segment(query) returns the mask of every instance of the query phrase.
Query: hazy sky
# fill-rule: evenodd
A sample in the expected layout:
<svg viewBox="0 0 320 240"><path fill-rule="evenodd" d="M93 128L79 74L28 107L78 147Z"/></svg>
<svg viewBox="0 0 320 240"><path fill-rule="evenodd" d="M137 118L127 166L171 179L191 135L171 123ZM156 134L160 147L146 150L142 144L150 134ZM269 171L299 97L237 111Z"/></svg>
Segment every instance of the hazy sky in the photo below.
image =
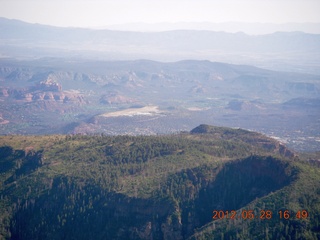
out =
<svg viewBox="0 0 320 240"><path fill-rule="evenodd" d="M298 22L320 22L320 0L86 0L0 0L0 17L23 20L29 22L46 24L60 26L79 26L83 27L98 26L138 22L150 23L167 22L229 22L233 21L248 22L262 22L275 23Z"/></svg>

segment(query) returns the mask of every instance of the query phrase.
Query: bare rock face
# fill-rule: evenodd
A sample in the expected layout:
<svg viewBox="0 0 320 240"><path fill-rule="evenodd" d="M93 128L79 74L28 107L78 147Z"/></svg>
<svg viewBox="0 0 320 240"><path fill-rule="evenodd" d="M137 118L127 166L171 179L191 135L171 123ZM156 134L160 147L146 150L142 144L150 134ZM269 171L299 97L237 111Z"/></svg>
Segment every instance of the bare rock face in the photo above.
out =
<svg viewBox="0 0 320 240"><path fill-rule="evenodd" d="M42 81L35 86L34 89L34 90L47 91L58 92L62 91L62 86L58 83L49 78L47 79L48 80Z"/></svg>
<svg viewBox="0 0 320 240"><path fill-rule="evenodd" d="M0 125L4 124L8 124L10 122L8 120L4 119L1 113L0 114Z"/></svg>
<svg viewBox="0 0 320 240"><path fill-rule="evenodd" d="M132 103L137 102L134 99L123 96L115 92L113 92L101 96L100 101L101 104L117 104Z"/></svg>
<svg viewBox="0 0 320 240"><path fill-rule="evenodd" d="M62 103L66 103L70 102L79 104L83 104L87 103L83 95L78 91L73 90L67 91L62 91L62 86L58 83L50 78L47 79L38 83L34 86L27 88L12 88L4 87L0 88L0 98L4 99L7 98L11 98L16 101L23 102L27 102L44 101L50 103L55 103L53 102Z"/></svg>
<svg viewBox="0 0 320 240"><path fill-rule="evenodd" d="M283 156L287 157L292 158L296 156L296 154L285 146L285 145L281 143L280 142L278 146L280 154Z"/></svg>
<svg viewBox="0 0 320 240"><path fill-rule="evenodd" d="M190 93L197 94L202 94L207 92L207 91L203 86L199 85L195 86L193 86L189 91Z"/></svg>
<svg viewBox="0 0 320 240"><path fill-rule="evenodd" d="M8 89L9 88L0 88L0 97L8 97L9 96Z"/></svg>
<svg viewBox="0 0 320 240"><path fill-rule="evenodd" d="M140 239L147 239L145 240L153 239L152 230L152 222L149 221L143 226L139 228L135 227L131 228L130 230L131 234L130 238L133 239L136 237L138 237Z"/></svg>
<svg viewBox="0 0 320 240"><path fill-rule="evenodd" d="M163 238L169 240L178 240L183 239L182 234L182 226L180 214L179 215L176 211L175 213L168 217L166 222L161 225L161 229L163 234Z"/></svg>

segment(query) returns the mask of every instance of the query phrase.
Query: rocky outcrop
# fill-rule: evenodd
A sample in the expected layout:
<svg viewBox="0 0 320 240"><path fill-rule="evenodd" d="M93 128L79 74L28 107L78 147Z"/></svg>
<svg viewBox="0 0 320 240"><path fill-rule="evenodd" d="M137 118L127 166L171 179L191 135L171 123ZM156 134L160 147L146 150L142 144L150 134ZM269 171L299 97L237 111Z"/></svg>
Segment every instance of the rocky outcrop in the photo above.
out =
<svg viewBox="0 0 320 240"><path fill-rule="evenodd" d="M42 81L36 85L33 89L35 91L45 91L58 92L62 91L62 86L58 83L49 78L47 80L43 81Z"/></svg>
<svg viewBox="0 0 320 240"><path fill-rule="evenodd" d="M12 98L13 100L20 101L30 102L37 101L42 101L57 102L66 103L70 102L83 104L87 103L87 102L83 95L77 91L62 91L61 85L51 80L47 80L39 83L36 86L28 88L13 89L11 88L0 88L0 98L6 99L7 98Z"/></svg>
<svg viewBox="0 0 320 240"><path fill-rule="evenodd" d="M179 240L183 239L182 232L182 228L181 215L180 211L177 210L167 218L166 222L161 225L161 230L163 234L163 238L169 240Z"/></svg>
<svg viewBox="0 0 320 240"><path fill-rule="evenodd" d="M4 119L1 113L0 114L0 124L7 124L10 122L8 120Z"/></svg>
<svg viewBox="0 0 320 240"><path fill-rule="evenodd" d="M133 103L137 101L131 98L127 97L126 97L120 94L115 92L112 92L101 96L100 99L100 103L103 104L120 104Z"/></svg>
<svg viewBox="0 0 320 240"><path fill-rule="evenodd" d="M0 97L8 97L9 95L8 88L0 88Z"/></svg>
<svg viewBox="0 0 320 240"><path fill-rule="evenodd" d="M221 139L230 140L238 138L245 142L257 147L264 149L265 151L272 152L276 154L290 158L297 156L293 151L289 149L282 143L274 139L265 136L259 133L249 131L241 129L233 129L221 127L212 126L204 124L202 124L192 130L191 129L191 134L211 134L216 137Z"/></svg>
<svg viewBox="0 0 320 240"><path fill-rule="evenodd" d="M203 86L199 85L195 86L193 86L189 91L190 93L197 94L202 94L207 92L205 88Z"/></svg>

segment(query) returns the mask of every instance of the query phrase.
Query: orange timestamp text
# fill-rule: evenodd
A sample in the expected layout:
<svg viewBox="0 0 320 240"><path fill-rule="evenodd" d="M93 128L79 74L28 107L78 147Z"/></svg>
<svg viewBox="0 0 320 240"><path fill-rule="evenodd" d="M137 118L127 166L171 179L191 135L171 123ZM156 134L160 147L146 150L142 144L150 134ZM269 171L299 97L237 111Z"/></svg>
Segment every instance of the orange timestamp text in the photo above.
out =
<svg viewBox="0 0 320 240"><path fill-rule="evenodd" d="M256 219L265 220L269 220L276 216L280 219L284 219L286 220L294 218L295 219L305 219L309 217L309 214L307 210L300 210L296 212L291 211L287 210L281 210L274 214L274 212L270 210L260 210L259 213L256 213L252 210L243 210L239 211L231 210L232 211L224 210L213 210L213 214L212 219L216 220L221 219L236 219L251 220Z"/></svg>

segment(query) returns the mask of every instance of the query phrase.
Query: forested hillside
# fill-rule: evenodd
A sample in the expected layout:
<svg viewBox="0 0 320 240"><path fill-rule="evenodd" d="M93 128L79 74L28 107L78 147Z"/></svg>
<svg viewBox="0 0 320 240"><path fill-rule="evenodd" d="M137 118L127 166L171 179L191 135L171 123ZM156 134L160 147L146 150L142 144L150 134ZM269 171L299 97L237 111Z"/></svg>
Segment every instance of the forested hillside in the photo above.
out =
<svg viewBox="0 0 320 240"><path fill-rule="evenodd" d="M185 132L180 134L151 136L58 135L36 136L0 136L0 239L320 239L320 170L316 162L302 160L299 154L291 151L275 140L256 133L244 130L200 125L189 133Z"/></svg>

